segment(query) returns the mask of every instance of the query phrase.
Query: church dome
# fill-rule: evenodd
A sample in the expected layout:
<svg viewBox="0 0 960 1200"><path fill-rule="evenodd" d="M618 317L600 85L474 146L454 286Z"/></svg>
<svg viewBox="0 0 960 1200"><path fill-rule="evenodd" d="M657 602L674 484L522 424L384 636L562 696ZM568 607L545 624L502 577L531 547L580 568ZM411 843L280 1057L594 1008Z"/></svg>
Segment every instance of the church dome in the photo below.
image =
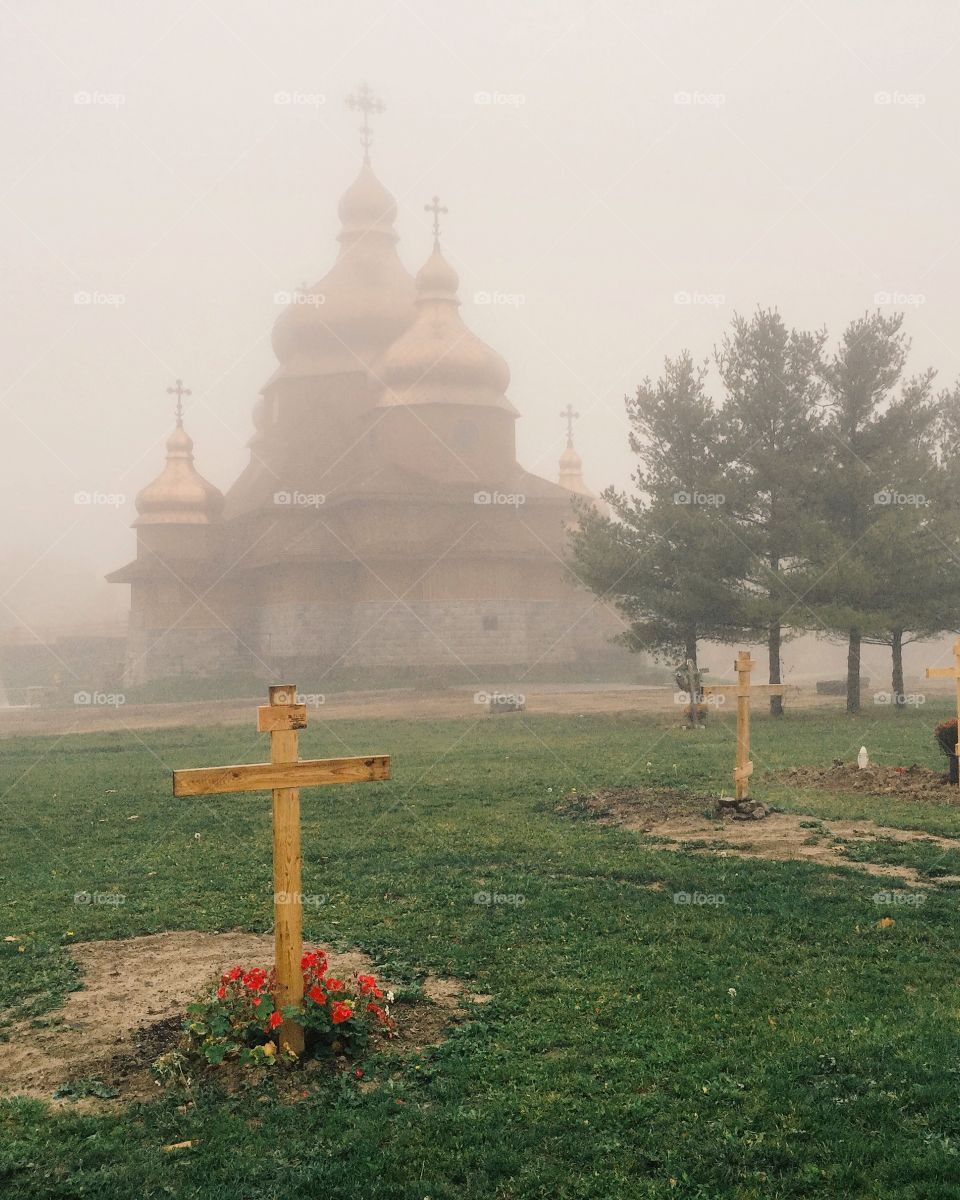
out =
<svg viewBox="0 0 960 1200"><path fill-rule="evenodd" d="M274 325L272 339L282 375L327 374L363 370L413 321L415 283L397 255L395 225L397 203L365 161L358 175L342 197L338 209L341 225L339 254L329 273L313 286L297 291Z"/></svg>
<svg viewBox="0 0 960 1200"><path fill-rule="evenodd" d="M139 515L135 525L160 524L207 524L219 518L223 503L223 494L199 474L194 465L193 442L178 419L178 424L166 442L167 455L165 467L159 476L140 491L135 498L135 505Z"/></svg>
<svg viewBox="0 0 960 1200"><path fill-rule="evenodd" d="M417 274L417 310L414 322L386 351L376 366L376 374L384 386L382 405L444 403L477 405L501 408L515 414L515 410L505 394L510 382L510 370L505 360L464 325L459 313L458 276L436 243L432 254Z"/></svg>

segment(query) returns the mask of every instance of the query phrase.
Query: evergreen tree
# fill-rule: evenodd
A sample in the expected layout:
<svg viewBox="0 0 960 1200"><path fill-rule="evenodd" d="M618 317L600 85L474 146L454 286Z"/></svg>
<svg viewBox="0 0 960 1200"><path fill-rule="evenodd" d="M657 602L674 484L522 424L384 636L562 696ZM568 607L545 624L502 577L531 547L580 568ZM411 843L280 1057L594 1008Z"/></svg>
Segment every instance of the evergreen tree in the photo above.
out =
<svg viewBox="0 0 960 1200"><path fill-rule="evenodd" d="M746 550L730 533L730 523L722 520L724 464L715 411L704 385L706 367L696 367L687 351L674 360L666 360L664 374L655 384L647 378L626 402L631 427L630 444L639 461L634 477L636 493L629 496L611 489L603 495L614 513L612 517L581 504L579 525L571 534L574 568L577 577L599 595L611 598L630 623L621 640L633 651L644 651L675 664L688 659L697 662L699 640L731 640L741 632L739 582L745 571Z"/></svg>
<svg viewBox="0 0 960 1200"><path fill-rule="evenodd" d="M822 415L819 406L824 390L821 354L827 334L788 330L776 309L758 310L750 320L736 315L715 356L726 394L720 418L727 464L728 500L724 510L750 554L746 586L751 599L746 611L752 633L768 644L769 682L781 683L781 649L784 619L793 612L798 619L803 604L792 582L802 576L812 514L807 492L823 447L818 431ZM770 697L770 711L776 716L782 714L782 697Z"/></svg>

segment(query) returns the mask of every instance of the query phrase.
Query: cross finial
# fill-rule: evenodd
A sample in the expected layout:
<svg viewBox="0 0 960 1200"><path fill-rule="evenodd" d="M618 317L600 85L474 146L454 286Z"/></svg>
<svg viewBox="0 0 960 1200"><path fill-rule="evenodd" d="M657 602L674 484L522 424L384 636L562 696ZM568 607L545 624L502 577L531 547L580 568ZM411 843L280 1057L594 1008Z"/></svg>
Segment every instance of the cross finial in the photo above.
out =
<svg viewBox="0 0 960 1200"><path fill-rule="evenodd" d="M447 215L448 211L446 207L440 205L439 198L435 195L432 199L432 203L424 206L424 210L433 214L433 231L435 248L439 249L440 231L440 224L439 219L441 214Z"/></svg>
<svg viewBox="0 0 960 1200"><path fill-rule="evenodd" d="M182 397L192 395L191 390L184 387L182 380L178 378L175 382L175 386L168 388L166 393L177 396L176 415L177 426L182 427L183 412Z"/></svg>
<svg viewBox="0 0 960 1200"><path fill-rule="evenodd" d="M370 159L369 151L372 140L372 131L370 127L369 118L371 114L378 115L385 111L385 105L372 91L366 83L362 82L358 87L355 94L346 98L346 104L352 109L359 111L363 114L363 123L361 129L361 143L364 153L364 163L369 165Z"/></svg>
<svg viewBox="0 0 960 1200"><path fill-rule="evenodd" d="M567 424L567 438L568 446L572 448L572 443L573 421L580 418L580 414L573 409L572 404L568 403L567 408L560 413L561 418L566 420Z"/></svg>

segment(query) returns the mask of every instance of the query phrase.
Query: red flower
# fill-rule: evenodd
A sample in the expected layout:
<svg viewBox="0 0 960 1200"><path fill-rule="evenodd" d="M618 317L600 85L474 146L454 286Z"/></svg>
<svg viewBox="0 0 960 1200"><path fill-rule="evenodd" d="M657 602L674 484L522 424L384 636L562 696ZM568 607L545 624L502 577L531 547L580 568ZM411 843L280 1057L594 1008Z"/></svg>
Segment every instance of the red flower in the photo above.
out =
<svg viewBox="0 0 960 1200"><path fill-rule="evenodd" d="M217 990L216 994L219 999L223 999L226 994L226 990L225 986L221 985Z"/></svg>
<svg viewBox="0 0 960 1200"><path fill-rule="evenodd" d="M384 1010L373 1002L367 1004L367 1010L373 1013L381 1024L387 1027L390 1027L390 1019Z"/></svg>
<svg viewBox="0 0 960 1200"><path fill-rule="evenodd" d="M280 1012L276 1011L271 1013L269 1020L269 1026L272 1030L276 1028L282 1023L283 1018Z"/></svg>
<svg viewBox="0 0 960 1200"><path fill-rule="evenodd" d="M331 977L327 981L327 988L331 991L338 991L343 990L344 984L342 980Z"/></svg>
<svg viewBox="0 0 960 1200"><path fill-rule="evenodd" d="M254 1006L259 1006L262 1002L263 998L261 996L257 996L253 998L252 1002Z"/></svg>
<svg viewBox="0 0 960 1200"><path fill-rule="evenodd" d="M362 992L365 993L372 991L376 988L376 981L374 975L364 974L358 974L357 979Z"/></svg>
<svg viewBox="0 0 960 1200"><path fill-rule="evenodd" d="M331 1012L331 1017L333 1024L340 1024L350 1019L353 1014L350 1006L342 1002L338 1001L333 1004Z"/></svg>
<svg viewBox="0 0 960 1200"><path fill-rule="evenodd" d="M327 997L323 991L318 985L314 984L306 995L317 1004L322 1004L326 1003Z"/></svg>

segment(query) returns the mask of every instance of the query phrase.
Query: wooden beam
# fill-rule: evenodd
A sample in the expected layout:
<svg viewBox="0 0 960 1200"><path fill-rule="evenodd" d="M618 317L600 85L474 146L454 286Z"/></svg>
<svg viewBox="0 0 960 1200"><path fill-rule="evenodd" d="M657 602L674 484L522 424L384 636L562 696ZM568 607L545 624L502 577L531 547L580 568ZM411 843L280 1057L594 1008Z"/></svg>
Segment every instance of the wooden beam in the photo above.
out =
<svg viewBox="0 0 960 1200"><path fill-rule="evenodd" d="M260 706L257 711L257 726L258 732L275 732L300 730L307 727L307 715L306 704L292 704L290 705Z"/></svg>
<svg viewBox="0 0 960 1200"><path fill-rule="evenodd" d="M267 763L181 770L173 772L173 795L182 797L268 790L276 788L299 788L390 779L390 758L386 754L365 757L339 758L282 763Z"/></svg>
<svg viewBox="0 0 960 1200"><path fill-rule="evenodd" d="M956 669L953 667L934 667L932 668L926 668L926 678L930 679L947 678L956 678Z"/></svg>

